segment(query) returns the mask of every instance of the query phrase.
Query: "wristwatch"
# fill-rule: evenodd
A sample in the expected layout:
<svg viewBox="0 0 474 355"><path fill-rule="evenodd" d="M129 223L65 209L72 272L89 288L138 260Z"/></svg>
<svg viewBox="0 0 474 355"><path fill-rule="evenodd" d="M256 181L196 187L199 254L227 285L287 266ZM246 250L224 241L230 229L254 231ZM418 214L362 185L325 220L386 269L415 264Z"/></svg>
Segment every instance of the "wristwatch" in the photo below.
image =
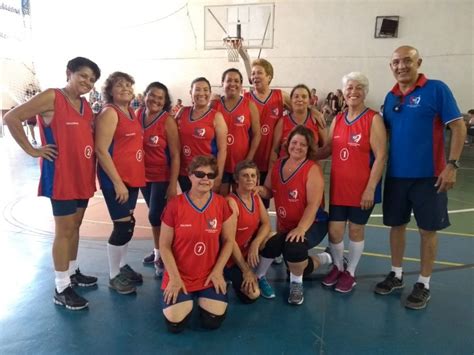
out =
<svg viewBox="0 0 474 355"><path fill-rule="evenodd" d="M460 164L459 164L458 160L451 159L447 161L447 164L451 164L455 169L459 169L460 168Z"/></svg>

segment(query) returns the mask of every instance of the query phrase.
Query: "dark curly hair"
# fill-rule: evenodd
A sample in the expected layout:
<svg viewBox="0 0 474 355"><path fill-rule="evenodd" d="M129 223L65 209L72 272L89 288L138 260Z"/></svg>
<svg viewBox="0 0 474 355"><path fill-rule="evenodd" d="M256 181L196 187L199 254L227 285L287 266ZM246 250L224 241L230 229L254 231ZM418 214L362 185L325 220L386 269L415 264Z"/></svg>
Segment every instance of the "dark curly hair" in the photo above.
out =
<svg viewBox="0 0 474 355"><path fill-rule="evenodd" d="M131 83L132 85L136 83L135 82L132 76L126 73L117 71L113 73L109 75L109 76L106 80L102 89L102 94L104 99L106 103L111 103L113 102L112 91L113 86L120 80L124 80Z"/></svg>

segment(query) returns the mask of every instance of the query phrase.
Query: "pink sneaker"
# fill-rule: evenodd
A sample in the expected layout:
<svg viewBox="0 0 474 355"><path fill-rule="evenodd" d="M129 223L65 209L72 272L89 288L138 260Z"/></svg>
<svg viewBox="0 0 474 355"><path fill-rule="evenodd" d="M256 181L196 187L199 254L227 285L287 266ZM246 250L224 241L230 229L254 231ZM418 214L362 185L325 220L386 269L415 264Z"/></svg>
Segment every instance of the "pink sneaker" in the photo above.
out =
<svg viewBox="0 0 474 355"><path fill-rule="evenodd" d="M330 287L336 284L337 283L339 278L342 273L334 264L331 270L326 276L323 280L322 283L324 286Z"/></svg>
<svg viewBox="0 0 474 355"><path fill-rule="evenodd" d="M344 271L340 276L338 280L336 285L335 290L336 291L343 293L347 293L353 290L353 289L356 284L355 277L351 276L349 272L348 271Z"/></svg>

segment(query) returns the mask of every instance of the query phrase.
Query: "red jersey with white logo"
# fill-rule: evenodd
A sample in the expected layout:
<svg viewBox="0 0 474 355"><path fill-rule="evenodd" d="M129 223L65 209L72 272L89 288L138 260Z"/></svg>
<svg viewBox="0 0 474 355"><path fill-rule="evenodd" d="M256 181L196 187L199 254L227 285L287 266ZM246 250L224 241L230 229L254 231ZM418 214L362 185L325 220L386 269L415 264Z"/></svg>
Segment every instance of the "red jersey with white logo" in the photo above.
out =
<svg viewBox="0 0 474 355"><path fill-rule="evenodd" d="M187 167L194 157L200 155L212 155L217 157L217 144L215 134L214 121L217 111L210 109L199 118L194 120L191 119L192 111L192 107L183 107L176 118L181 145L181 158L180 175L188 175Z"/></svg>
<svg viewBox="0 0 474 355"><path fill-rule="evenodd" d="M125 185L132 187L141 187L146 185L145 178L144 153L143 150L143 134L142 127L132 108L129 108L128 115L115 105L111 104L106 104L104 108L110 107L116 111L118 118L117 124L111 144L109 148L109 152L112 158L117 171ZM98 178L102 188L113 188L112 182L103 169L99 166Z"/></svg>
<svg viewBox="0 0 474 355"><path fill-rule="evenodd" d="M370 134L373 117L377 112L367 109L351 122L348 121L346 112L339 113L335 118L336 121L333 132L332 149L332 158L330 182L330 203L334 205L360 207L361 198L368 182L374 157L371 150L370 143ZM375 195L375 202L380 202L380 188L378 188Z"/></svg>
<svg viewBox="0 0 474 355"><path fill-rule="evenodd" d="M260 221L260 201L257 195L252 194L251 206L247 206L242 200L238 194L234 192L229 195L236 203L239 210L239 214L237 222L236 241L244 258L247 257L251 241L253 237L259 229ZM225 267L230 267L235 264L232 256Z"/></svg>
<svg viewBox="0 0 474 355"><path fill-rule="evenodd" d="M94 151L94 143L92 126L93 114L89 104L85 99L81 98L80 112L77 112L63 92L55 88L54 113L50 124L46 125L42 116L38 114L40 133L43 144L53 144L57 145L58 157L52 161L40 159L41 173L38 190L38 195L58 200L90 199L96 190L95 179L95 169L96 163Z"/></svg>
<svg viewBox="0 0 474 355"><path fill-rule="evenodd" d="M224 96L219 100L213 101L213 108L222 113L228 129L227 140L227 153L224 171L229 173L233 173L237 163L245 159L248 153L250 146L251 118L250 114L249 99L246 97L241 97L236 106L231 110L227 109L224 104Z"/></svg>
<svg viewBox="0 0 474 355"><path fill-rule="evenodd" d="M144 158L145 166L145 176L147 182L165 182L169 181L170 169L170 156L165 128L166 122L169 116L169 112L163 111L155 115L146 125L146 108L140 108L137 112L137 116L141 123L144 131L143 136L143 146L145 154Z"/></svg>
<svg viewBox="0 0 474 355"><path fill-rule="evenodd" d="M280 143L281 147L279 155L280 158L288 155L284 146L291 131L299 124L295 121L290 112L290 114L283 116L282 121L282 133ZM305 120L301 125L302 125L309 129L313 132L316 146L318 146L319 138L319 129L317 124L309 111Z"/></svg>
<svg viewBox="0 0 474 355"><path fill-rule="evenodd" d="M282 92L278 89L272 89L269 95L265 101L261 101L253 92L246 92L244 96L256 103L260 115L261 135L261 140L258 148L255 154L254 160L261 172L268 172L268 165L272 144L274 128L278 120L282 117L284 108Z"/></svg>
<svg viewBox="0 0 474 355"><path fill-rule="evenodd" d="M283 179L282 170L284 163L288 159L279 159L272 168L271 177L272 189L277 215L277 228L278 232L289 232L297 226L307 205L306 187L309 171L316 163L310 160L306 160L285 180Z"/></svg>
<svg viewBox="0 0 474 355"><path fill-rule="evenodd" d="M174 236L172 246L172 251L179 273L187 291L192 292L201 290L212 286L212 283L205 287L204 283L214 267L220 253L220 237L223 223L233 214L226 200L221 196L211 192L209 199L205 206L200 209L192 202L187 193L180 194L167 203L161 218L164 223L174 229ZM166 289L169 279L169 273L165 272L163 278L162 289Z"/></svg>

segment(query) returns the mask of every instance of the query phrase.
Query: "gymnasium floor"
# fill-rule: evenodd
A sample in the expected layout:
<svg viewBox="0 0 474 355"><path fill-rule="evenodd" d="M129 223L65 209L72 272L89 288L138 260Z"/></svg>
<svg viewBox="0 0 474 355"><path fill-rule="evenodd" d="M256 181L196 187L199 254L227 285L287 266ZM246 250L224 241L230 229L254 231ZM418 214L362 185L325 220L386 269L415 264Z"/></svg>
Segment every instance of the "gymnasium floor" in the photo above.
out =
<svg viewBox="0 0 474 355"><path fill-rule="evenodd" d="M418 274L419 238L415 229L410 231L407 240L405 271L405 288L402 292L386 296L376 296L372 288L389 270L388 228L381 226L380 207L375 210L366 234L366 251L359 265L356 290L346 296L321 287L320 281L326 270L317 271L305 284L305 303L298 307L288 305L286 273L283 266L272 266L268 279L276 288L277 298L272 300L261 299L249 307L239 303L231 290L228 316L221 329L213 332L200 330L195 316L186 331L179 336L166 333L159 303L160 283L153 278L153 268L143 266L140 259L152 249L151 232L147 225L145 204L141 203L137 209L137 230L129 250L129 263L145 277L136 295L119 295L108 288L108 266L105 246L111 227L104 202L98 194L90 203L83 226L79 257L82 272L99 276L98 288L78 290L89 300L89 310L71 312L53 304L54 277L51 256L53 221L49 200L35 197L39 171L37 161L25 155L13 142L8 135L0 139L0 279L3 285L0 294L0 354L149 354L359 354L472 354L474 350L474 146L465 148L456 188L450 192L451 227L439 234L439 252L431 284L432 298L426 310L418 311L406 310L400 301L410 292ZM329 162L324 170L329 172Z"/></svg>

